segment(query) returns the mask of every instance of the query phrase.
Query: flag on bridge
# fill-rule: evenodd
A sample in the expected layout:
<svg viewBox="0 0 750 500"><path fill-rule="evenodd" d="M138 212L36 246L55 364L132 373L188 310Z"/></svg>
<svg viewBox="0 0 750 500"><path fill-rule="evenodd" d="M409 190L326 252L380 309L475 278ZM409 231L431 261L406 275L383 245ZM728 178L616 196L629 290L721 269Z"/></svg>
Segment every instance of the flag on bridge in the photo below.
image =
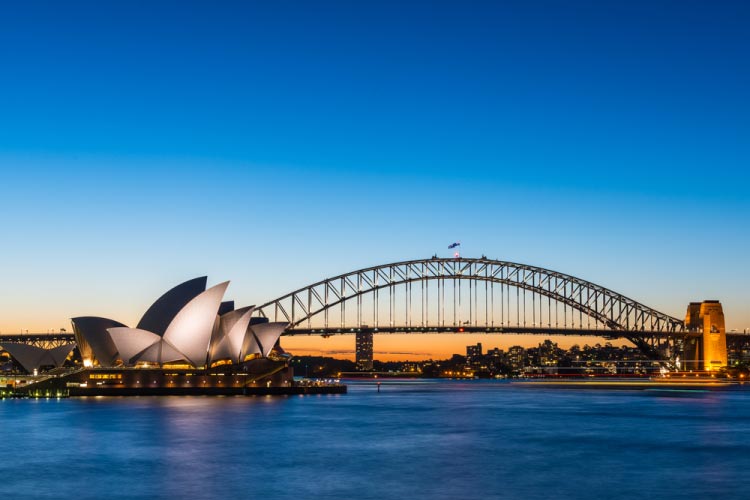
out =
<svg viewBox="0 0 750 500"><path fill-rule="evenodd" d="M454 242L448 246L448 249L452 249L457 247L460 246L460 242Z"/></svg>

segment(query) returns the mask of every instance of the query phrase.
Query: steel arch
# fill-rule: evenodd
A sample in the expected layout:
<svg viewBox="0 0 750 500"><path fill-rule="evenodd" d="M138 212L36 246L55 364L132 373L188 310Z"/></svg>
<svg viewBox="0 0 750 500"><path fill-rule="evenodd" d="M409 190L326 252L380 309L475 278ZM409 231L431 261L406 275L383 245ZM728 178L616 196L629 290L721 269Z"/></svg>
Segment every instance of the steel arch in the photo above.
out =
<svg viewBox="0 0 750 500"><path fill-rule="evenodd" d="M684 322L604 287L570 275L534 266L490 259L434 258L406 261L376 266L347 273L323 280L268 302L257 308L256 312L261 316L290 323L289 333L302 323L346 301L357 299L360 308L362 295L393 287L421 281L438 280L467 280L496 283L530 291L568 306L602 323L613 332L617 332L631 340L640 338L644 332L669 334L685 332ZM638 332L639 336L627 336L627 332Z"/></svg>

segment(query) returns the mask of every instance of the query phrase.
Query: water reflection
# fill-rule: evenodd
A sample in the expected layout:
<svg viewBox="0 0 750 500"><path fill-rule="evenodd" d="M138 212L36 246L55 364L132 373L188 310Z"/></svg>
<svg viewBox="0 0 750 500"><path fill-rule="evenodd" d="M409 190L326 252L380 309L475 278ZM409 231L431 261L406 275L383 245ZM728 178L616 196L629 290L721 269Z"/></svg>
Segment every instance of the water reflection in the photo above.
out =
<svg viewBox="0 0 750 500"><path fill-rule="evenodd" d="M632 497L690 498L709 495L735 498L750 485L745 473L750 463L750 423L750 391L679 394L652 394L642 391L605 391L514 388L506 384L475 382L440 383L417 381L406 383L383 383L380 394L373 385L353 384L348 395L275 398L226 397L104 398L56 400L5 400L0 403L0 419L3 429L5 487L16 495L37 498L59 498L63 492L85 498L126 495L133 498L293 498L311 496L336 499L373 498L467 498Z"/></svg>

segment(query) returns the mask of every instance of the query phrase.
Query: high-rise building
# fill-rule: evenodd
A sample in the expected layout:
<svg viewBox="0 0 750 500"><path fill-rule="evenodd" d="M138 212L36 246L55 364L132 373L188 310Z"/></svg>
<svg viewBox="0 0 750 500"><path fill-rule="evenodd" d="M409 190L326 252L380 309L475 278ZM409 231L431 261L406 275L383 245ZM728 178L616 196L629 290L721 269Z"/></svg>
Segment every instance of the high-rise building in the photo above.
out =
<svg viewBox="0 0 750 500"><path fill-rule="evenodd" d="M526 353L524 348L520 346L513 346L508 349L508 361L511 367L514 371L518 371L524 368L525 364Z"/></svg>
<svg viewBox="0 0 750 500"><path fill-rule="evenodd" d="M466 353L467 361L471 362L481 357L482 355L482 343L477 343L476 345L466 346Z"/></svg>
<svg viewBox="0 0 750 500"><path fill-rule="evenodd" d="M360 331L356 333L356 350L355 348L357 370L362 371L369 371L373 370L373 331Z"/></svg>

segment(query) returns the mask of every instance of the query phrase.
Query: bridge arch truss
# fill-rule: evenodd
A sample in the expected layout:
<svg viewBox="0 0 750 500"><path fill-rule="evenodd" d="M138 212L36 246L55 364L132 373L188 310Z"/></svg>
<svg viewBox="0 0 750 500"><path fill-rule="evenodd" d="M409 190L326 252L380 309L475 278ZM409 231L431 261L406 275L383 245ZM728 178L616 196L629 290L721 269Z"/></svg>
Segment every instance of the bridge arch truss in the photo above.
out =
<svg viewBox="0 0 750 500"><path fill-rule="evenodd" d="M255 313L274 321L285 321L291 323L286 334L315 334L326 335L370 329L383 333L426 333L442 331L529 333L597 335L605 337L626 338L645 350L654 351L664 339L675 339L685 335L684 322L604 287L573 276L539 267L490 259L434 258L399 262L362 269L323 280L290 293L257 308Z"/></svg>

